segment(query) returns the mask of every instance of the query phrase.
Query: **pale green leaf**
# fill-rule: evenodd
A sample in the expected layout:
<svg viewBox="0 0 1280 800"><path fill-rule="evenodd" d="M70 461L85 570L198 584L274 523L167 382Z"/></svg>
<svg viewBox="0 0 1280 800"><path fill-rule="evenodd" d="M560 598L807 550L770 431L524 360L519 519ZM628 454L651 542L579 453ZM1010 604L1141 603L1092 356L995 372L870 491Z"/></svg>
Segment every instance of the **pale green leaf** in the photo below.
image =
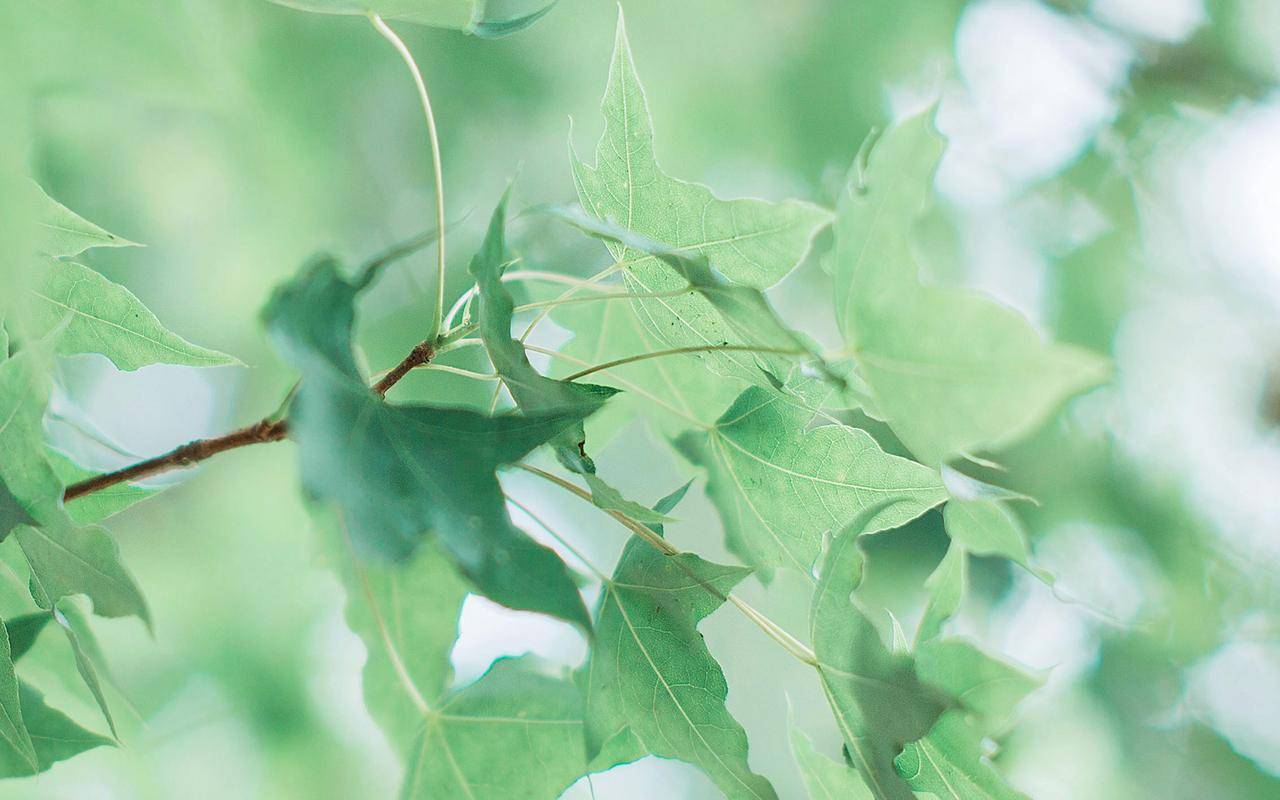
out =
<svg viewBox="0 0 1280 800"><path fill-rule="evenodd" d="M39 605L49 610L60 598L83 593L93 601L96 614L112 617L135 615L150 625L149 611L139 589L121 561L118 545L106 530L96 527L78 528L67 515L61 504L63 486L48 461L43 436L43 415L50 391L48 374L43 370L39 350L28 350L0 365L0 454L0 476L38 524L17 527L15 536L29 564L31 592Z"/></svg>
<svg viewBox="0 0 1280 800"><path fill-rule="evenodd" d="M29 651L46 625L52 620L52 615L46 612L38 611L9 618L4 620L4 624L7 630L11 651L11 658L15 662Z"/></svg>
<svg viewBox="0 0 1280 800"><path fill-rule="evenodd" d="M35 524L35 520L30 515L17 497L12 494L2 476L0 476L0 541L3 541L14 528L20 525L26 525Z"/></svg>
<svg viewBox="0 0 1280 800"><path fill-rule="evenodd" d="M963 500L951 499L943 510L945 528L950 538L974 554L1002 556L1019 564L1038 577L1052 584L1052 575L1032 564L1027 535L1021 523L1003 502L987 500Z"/></svg>
<svg viewBox="0 0 1280 800"><path fill-rule="evenodd" d="M83 264L45 259L39 262L30 310L30 331L35 336L53 335L58 354L99 353L107 357L119 369L128 370L159 363L203 367L238 364L233 357L192 344L169 330L126 288L109 280Z"/></svg>
<svg viewBox="0 0 1280 800"><path fill-rule="evenodd" d="M861 580L864 562L856 541L864 531L866 518L876 512L873 508L832 539L826 553L811 608L811 634L820 679L853 762L877 800L911 800L912 792L893 769L893 760L904 744L926 735L946 706L944 696L921 681L911 655L890 653L872 622L851 597Z"/></svg>
<svg viewBox="0 0 1280 800"><path fill-rule="evenodd" d="M502 5L504 13L500 15L489 9L490 0L270 0L276 4L311 12L340 15L358 15L377 14L389 21L400 21L428 26L461 30L483 38L493 38L513 34L531 25L551 10L557 0L531 0L517 6L520 10L511 13L512 3Z"/></svg>
<svg viewBox="0 0 1280 800"><path fill-rule="evenodd" d="M346 619L349 627L363 642L368 656L363 669L363 692L366 706L398 753L407 756L423 725L424 708L432 708L451 680L450 653L456 638L458 618L468 588L451 564L433 544L423 545L404 562L389 564L365 563L357 557L339 516L317 510L314 514L326 552L347 592Z"/></svg>
<svg viewBox="0 0 1280 800"><path fill-rule="evenodd" d="M944 144L933 128L932 112L908 119L887 132L871 152L868 165L856 165L838 206L834 268L838 320L876 403L899 438L923 461L930 464L1007 445L1038 425L1070 396L1105 380L1110 369L1103 358L1074 346L1046 344L1022 315L980 294L966 290L921 283L910 244L911 228L931 190L932 176Z"/></svg>
<svg viewBox="0 0 1280 800"><path fill-rule="evenodd" d="M617 390L609 387L571 383L545 377L530 364L523 345L511 337L514 301L501 279L509 262L504 233L509 187L494 211L483 245L471 261L469 271L476 281L477 293L472 307L482 339L496 373L501 377L519 408L526 412L562 412L567 409L581 408L584 418L599 409ZM584 426L580 423L559 435L553 441L559 461L568 469L582 474L595 473L595 465L587 453Z"/></svg>
<svg viewBox="0 0 1280 800"><path fill-rule="evenodd" d="M19 694L23 720L29 732L37 759L37 767L33 770L25 760L16 760L0 748L0 778L28 775L47 770L55 763L69 758L99 746L115 746L111 739L86 730L62 713L46 705L40 692L25 682L20 681Z"/></svg>
<svg viewBox="0 0 1280 800"><path fill-rule="evenodd" d="M38 231L35 241L37 252L56 258L75 256L90 248L138 246L134 243L109 232L81 217L52 198L35 182L31 180L30 184Z"/></svg>
<svg viewBox="0 0 1280 800"><path fill-rule="evenodd" d="M567 679L548 675L531 656L517 659L500 659L475 683L451 694L427 718L407 767L401 800L436 800L440 798L465 798L469 800L543 800L556 797L587 770L583 741L581 699L575 687Z"/></svg>
<svg viewBox="0 0 1280 800"><path fill-rule="evenodd" d="M331 259L320 259L278 290L263 315L272 339L282 354L302 372L302 381L289 415L291 437L297 440L304 487L314 497L337 508L359 556L405 559L428 537L433 538L481 593L509 607L548 613L587 626L589 617L565 565L553 551L533 541L511 523L495 472L499 466L512 463L582 421L584 409L490 417L462 408L390 404L368 389L357 369L351 343L356 287L342 278Z"/></svg>
<svg viewBox="0 0 1280 800"><path fill-rule="evenodd" d="M943 625L958 611L963 601L967 585L967 555L962 545L954 540L939 564L925 582L928 598L915 638L917 646L940 635Z"/></svg>
<svg viewBox="0 0 1280 800"><path fill-rule="evenodd" d="M923 680L952 697L981 723L983 730L996 733L1009 719L1016 705L1030 693L1044 683L1044 676L985 652L972 643L958 639L937 639L920 644L916 653L917 671Z"/></svg>
<svg viewBox="0 0 1280 800"><path fill-rule="evenodd" d="M620 13L602 110L606 126L597 146L595 166L588 166L570 151L580 201L590 214L640 235L629 240L616 236L607 244L614 257L627 263L624 275L627 288L636 293L672 292L692 283L700 293L633 301L637 316L664 348L726 343L795 348L793 335L779 335L773 314L756 291L777 283L804 258L816 233L831 221L830 211L800 201L773 203L752 199L721 201L708 187L671 178L659 168L653 144L653 132L645 95L637 76ZM760 383L756 354L720 352L706 355L704 363L721 374ZM713 285L699 277L696 260L686 259L686 266L658 263L666 254L643 243L648 240L711 263L725 279ZM768 356L765 363L783 363L777 356Z"/></svg>
<svg viewBox="0 0 1280 800"><path fill-rule="evenodd" d="M90 691L113 735L118 737L114 721L99 676L99 666L105 671L105 660L84 614L70 598L65 598L54 604L53 617L64 632L71 647L77 670L81 678Z"/></svg>
<svg viewBox="0 0 1280 800"><path fill-rule="evenodd" d="M933 794L941 800L1028 800L1025 795L1010 788L999 773L984 755L981 735L967 723L962 712L954 711L944 714L927 737L906 746L895 762L897 770L914 789Z"/></svg>
<svg viewBox="0 0 1280 800"><path fill-rule="evenodd" d="M790 738L792 753L799 769L810 800L872 800L873 796L856 770L843 763L836 762L818 753L809 738L801 729L792 726Z"/></svg>
<svg viewBox="0 0 1280 800"><path fill-rule="evenodd" d="M15 673L10 641L4 621L0 619L0 765L12 763L22 765L34 772L38 764L37 755L22 716L18 680ZM0 774L5 774L1 766Z"/></svg>
<svg viewBox="0 0 1280 800"><path fill-rule="evenodd" d="M708 493L720 512L730 549L750 564L762 567L791 567L809 575L822 547L823 533L841 530L860 512L878 504L881 510L867 522L866 533L901 526L947 498L937 471L883 452L869 433L837 423L808 428L812 413L777 393L754 387L746 390L705 435L690 432L678 441L682 453L709 470Z"/></svg>
<svg viewBox="0 0 1280 800"><path fill-rule="evenodd" d="M726 593L750 573L748 569L716 565L689 554L666 556L639 538L629 540L612 578L605 581L596 620L594 645L579 678L586 698L586 737L594 768L603 769L650 754L685 761L702 769L728 798L772 798L776 796L769 782L749 769L746 733L724 706L728 688L721 670L697 630L697 623L722 605ZM603 751L610 757L603 764L597 756Z"/></svg>

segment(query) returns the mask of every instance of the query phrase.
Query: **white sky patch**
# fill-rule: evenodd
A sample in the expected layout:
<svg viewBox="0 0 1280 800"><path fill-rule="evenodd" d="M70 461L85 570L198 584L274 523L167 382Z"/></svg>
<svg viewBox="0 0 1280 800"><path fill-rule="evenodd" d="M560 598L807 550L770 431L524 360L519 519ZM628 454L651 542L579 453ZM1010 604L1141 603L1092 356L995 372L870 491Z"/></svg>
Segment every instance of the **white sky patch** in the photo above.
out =
<svg viewBox="0 0 1280 800"><path fill-rule="evenodd" d="M1113 116L1117 107L1111 96L1132 58L1131 48L1120 40L1088 24L1066 18L1028 0L984 0L969 7L961 19L956 38L956 57L964 89L951 92L943 99L938 126L952 141L939 173L939 190L954 200L985 204L1001 202L1025 183L1053 175L1080 152L1097 130Z"/></svg>
<svg viewBox="0 0 1280 800"><path fill-rule="evenodd" d="M1146 38L1167 42L1177 42L1184 39L1206 21L1202 0L1092 0L1091 13L1100 21L1119 27Z"/></svg>
<svg viewBox="0 0 1280 800"><path fill-rule="evenodd" d="M1243 296L1255 295L1269 303L1271 311L1280 311L1280 195L1275 188L1280 185L1280 102L1275 101L1263 106L1241 106L1207 131L1197 144L1165 161L1176 172L1174 177L1183 229L1194 234L1208 256L1230 274Z"/></svg>
<svg viewBox="0 0 1280 800"><path fill-rule="evenodd" d="M541 614L510 610L478 595L469 595L464 602L459 624L459 637L452 654L456 684L461 685L471 683L482 675L494 660L503 656L533 653L555 663L576 667L586 659L586 641L571 625Z"/></svg>
<svg viewBox="0 0 1280 800"><path fill-rule="evenodd" d="M1280 728L1275 723L1280 717L1280 645L1238 638L1226 644L1195 669L1191 677L1188 695L1192 706L1229 740L1236 750L1274 774L1280 775Z"/></svg>

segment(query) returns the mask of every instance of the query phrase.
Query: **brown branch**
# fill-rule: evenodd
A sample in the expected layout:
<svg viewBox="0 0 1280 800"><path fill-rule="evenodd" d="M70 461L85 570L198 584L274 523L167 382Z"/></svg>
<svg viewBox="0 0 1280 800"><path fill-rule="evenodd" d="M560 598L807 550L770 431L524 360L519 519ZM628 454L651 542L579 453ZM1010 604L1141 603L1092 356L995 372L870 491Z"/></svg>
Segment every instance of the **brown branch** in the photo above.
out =
<svg viewBox="0 0 1280 800"><path fill-rule="evenodd" d="M138 480L175 469L191 467L222 452L247 446L283 440L288 434L287 419L266 419L215 438L196 440L178 447L167 453L118 470L93 477L68 486L63 494L65 502L123 483ZM406 357L370 389L381 397L413 369L429 362L435 353L432 344L424 341L416 346Z"/></svg>

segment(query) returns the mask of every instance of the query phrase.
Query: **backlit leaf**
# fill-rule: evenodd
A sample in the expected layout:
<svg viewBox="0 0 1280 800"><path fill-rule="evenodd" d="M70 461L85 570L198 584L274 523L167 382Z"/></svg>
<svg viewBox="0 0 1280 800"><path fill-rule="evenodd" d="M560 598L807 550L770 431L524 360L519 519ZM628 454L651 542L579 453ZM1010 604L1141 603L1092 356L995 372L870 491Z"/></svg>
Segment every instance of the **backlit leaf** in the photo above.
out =
<svg viewBox="0 0 1280 800"><path fill-rule="evenodd" d="M747 562L760 567L792 567L809 575L820 552L824 532L842 530L860 512L879 503L881 510L867 522L866 533L902 525L945 499L946 493L937 472L907 459L885 454L866 431L838 424L807 427L812 414L777 393L749 387L705 435L689 432L678 443L683 453L709 470L708 492L720 512L730 548Z"/></svg>
<svg viewBox="0 0 1280 800"><path fill-rule="evenodd" d="M943 800L1028 800L1025 795L1010 788L983 753L981 735L968 724L961 712L953 711L943 715L928 736L915 743L908 744L895 763L900 774L916 790L930 793Z"/></svg>
<svg viewBox="0 0 1280 800"><path fill-rule="evenodd" d="M439 798L467 798L471 800L542 800L556 797L587 769L583 742L581 697L569 679L548 675L531 656L517 659L499 659L480 680L446 697L440 707L428 716L406 769L401 800L435 800Z"/></svg>
<svg viewBox="0 0 1280 800"><path fill-rule="evenodd" d="M488 0L270 0L279 5L317 13L343 15L364 15L375 13L390 21L400 21L429 26L461 30L483 38L493 38L513 34L531 25L551 10L557 0L530 0L516 5L516 10L512 11L512 3L502 5L503 13L499 14L487 9Z"/></svg>
<svg viewBox="0 0 1280 800"><path fill-rule="evenodd" d="M38 763L36 752L23 720L19 696L19 684L14 668L11 646L4 621L0 619L0 774L4 774L2 765L11 763L24 766L34 773Z"/></svg>
<svg viewBox="0 0 1280 800"><path fill-rule="evenodd" d="M33 335L54 334L58 354L101 353L120 369L128 370L159 363L202 367L238 364L237 360L227 355L192 344L163 326L133 293L82 264L44 259L39 262L30 305L30 324Z"/></svg>
<svg viewBox="0 0 1280 800"><path fill-rule="evenodd" d="M872 800L872 795L856 770L845 764L834 761L818 753L809 738L801 729L792 726L790 736L792 752L809 796L810 800Z"/></svg>
<svg viewBox="0 0 1280 800"><path fill-rule="evenodd" d="M603 769L650 754L685 761L702 769L728 798L775 798L770 782L751 771L747 759L748 745L745 732L724 706L728 688L723 675L697 629L698 623L721 605L725 594L750 573L748 569L716 565L688 553L667 557L639 538L629 540L612 578L605 582L596 620L594 646L579 677L586 699L586 737L594 768ZM595 757L602 750L610 756L605 764Z"/></svg>
<svg viewBox="0 0 1280 800"><path fill-rule="evenodd" d="M109 232L83 218L49 196L39 185L32 180L30 184L38 232L35 240L37 251L53 258L75 256L90 248L97 247L116 247L137 246L136 244Z"/></svg>
<svg viewBox="0 0 1280 800"><path fill-rule="evenodd" d="M1103 358L1074 346L1047 344L1022 315L973 291L921 283L910 244L912 226L931 191L932 177L944 145L934 129L931 112L911 117L887 132L871 151L869 163L855 165L837 209L835 271L837 320L854 352L861 373L895 433L924 463L937 464L952 458L1005 446L1037 426L1067 398L1106 379L1109 367Z"/></svg>

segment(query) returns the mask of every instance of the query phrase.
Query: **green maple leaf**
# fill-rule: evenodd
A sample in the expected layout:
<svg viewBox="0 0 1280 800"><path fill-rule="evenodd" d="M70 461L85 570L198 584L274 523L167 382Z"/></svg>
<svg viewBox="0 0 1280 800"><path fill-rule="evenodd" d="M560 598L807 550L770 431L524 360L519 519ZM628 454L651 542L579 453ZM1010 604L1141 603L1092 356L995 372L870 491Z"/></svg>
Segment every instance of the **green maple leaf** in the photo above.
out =
<svg viewBox="0 0 1280 800"><path fill-rule="evenodd" d="M12 764L24 766L32 772L36 771L38 763L36 751L23 720L19 694L19 683L15 673L10 641L4 621L0 619L0 775L6 774L5 765Z"/></svg>
<svg viewBox="0 0 1280 800"><path fill-rule="evenodd" d="M807 735L797 727L792 726L790 736L792 752L808 794L811 800L874 800L858 772L845 764L836 762L818 753Z"/></svg>
<svg viewBox="0 0 1280 800"><path fill-rule="evenodd" d="M647 350L722 344L729 344L806 349L777 320L757 290L776 284L804 258L815 234L832 219L829 211L800 201L773 203L753 199L721 200L707 187L674 179L659 168L653 145L653 131L644 93L637 76L620 13L608 82L602 105L606 126L597 146L595 166L588 166L571 151L571 159L580 201L590 214L640 236L629 238L598 227L596 233L614 239L606 244L614 257L625 262L624 283L634 293L674 292L692 284L696 293L632 301L634 312L657 346ZM769 364L775 373L786 374L785 360L777 355L735 352L705 353L701 362L723 375L763 384L758 361ZM601 336L600 331L575 327L574 334L589 342ZM645 389L662 394L664 384L646 382ZM708 262L719 272L714 281Z"/></svg>
<svg viewBox="0 0 1280 800"><path fill-rule="evenodd" d="M276 4L310 12L340 15L358 15L377 14L389 21L400 21L428 26L460 30L482 38L494 38L515 33L531 25L551 10L557 0L524 3L524 13L496 13L488 8L491 0L270 0ZM507 10L512 5L508 3L502 7Z"/></svg>
<svg viewBox="0 0 1280 800"><path fill-rule="evenodd" d="M77 527L61 505L63 485L48 462L43 434L43 416L50 389L49 375L41 368L42 351L29 349L0 365L0 455L0 477L36 523L19 526L14 534L30 567L30 588L38 605L49 610L60 598L83 593L93 601L96 614L113 617L135 615L150 625L149 613L139 588L120 560L119 546L107 531L98 527Z"/></svg>
<svg viewBox="0 0 1280 800"><path fill-rule="evenodd" d="M0 747L0 777L13 777L29 775L47 770L56 762L68 759L88 750L101 746L115 746L113 740L87 730L59 711L48 706L40 692L24 681L19 681L18 691L23 722L30 734L36 757L36 765L33 769L28 762L22 759L15 759Z"/></svg>
<svg viewBox="0 0 1280 800"><path fill-rule="evenodd" d="M811 634L820 679L852 760L877 800L911 800L912 791L893 769L893 759L907 743L925 736L948 704L943 694L924 683L910 654L889 652L874 625L850 596L862 580L863 558L856 545L868 518L877 511L873 508L865 512L832 540L825 556L811 607Z"/></svg>
<svg viewBox="0 0 1280 800"><path fill-rule="evenodd" d="M967 555L963 546L953 541L939 564L925 582L928 597L923 614L916 633L917 648L921 643L939 636L943 626L958 610L963 600L967 585Z"/></svg>
<svg viewBox="0 0 1280 800"><path fill-rule="evenodd" d="M90 248L99 247L126 247L139 245L112 233L83 218L51 197L35 181L28 181L31 206L38 232L34 240L37 252L55 258L75 256Z"/></svg>
<svg viewBox="0 0 1280 800"><path fill-rule="evenodd" d="M86 614L69 598L64 598L55 603L52 616L63 631L71 647L77 671L96 702L113 736L119 737L104 693L99 673L106 670L105 657L90 627Z"/></svg>
<svg viewBox="0 0 1280 800"><path fill-rule="evenodd" d="M730 549L750 564L762 567L791 567L809 574L822 548L823 533L844 528L859 512L878 504L880 511L866 523L866 533L902 525L947 498L938 472L906 459L886 454L866 431L838 424L808 428L812 413L780 394L753 387L744 392L705 435L689 432L677 443L682 453L709 470L708 493L720 512Z"/></svg>
<svg viewBox="0 0 1280 800"><path fill-rule="evenodd" d="M998 555L1013 561L1048 583L1052 583L1053 579L1050 573L1033 565L1026 533L1021 523L1004 503L991 500L965 500L952 498L944 509L944 522L948 535L967 551L979 555Z"/></svg>
<svg viewBox="0 0 1280 800"><path fill-rule="evenodd" d="M1103 358L1074 346L1044 343L1034 328L1019 313L973 291L921 283L910 244L911 227L930 194L933 174L944 146L933 127L932 112L910 118L887 132L871 151L869 162L856 164L837 210L834 267L837 320L854 351L860 373L873 392L876 404L900 439L925 463L938 464L954 457L1002 447L1033 429L1068 397L1105 380L1110 368Z"/></svg>
<svg viewBox="0 0 1280 800"><path fill-rule="evenodd" d="M168 329L127 289L80 263L43 259L37 265L38 273L33 287L28 319L31 334L35 336L52 335L58 354L101 353L122 371L159 363L203 367L240 364L231 356L192 344Z"/></svg>
<svg viewBox="0 0 1280 800"><path fill-rule="evenodd" d="M508 607L540 611L587 626L586 610L563 562L553 551L536 543L511 523L495 473L499 466L515 462L582 421L583 407L535 414L487 416L462 408L389 404L369 390L358 371L350 344L357 287L339 275L333 260L320 259L278 290L263 314L271 337L280 352L302 372L302 383L290 413L290 430L298 445L304 487L314 497L337 508L360 556L404 559L428 536L434 538L481 593Z"/></svg>
<svg viewBox="0 0 1280 800"><path fill-rule="evenodd" d="M472 800L539 800L556 797L587 770L583 744L581 699L573 684L564 678L550 675L531 657L498 659L477 682L445 697L440 706L429 715L406 768L405 782L400 796L405 800L434 800L438 798L468 798Z"/></svg>
<svg viewBox="0 0 1280 800"><path fill-rule="evenodd" d="M985 652L974 644L962 639L934 639L918 646L915 653L917 671L923 681L952 697L977 721L984 732L998 732L1011 716L1014 708L1031 692L1044 684L1044 676Z"/></svg>
<svg viewBox="0 0 1280 800"><path fill-rule="evenodd" d="M895 761L896 768L913 789L932 794L941 800L1028 800L1025 795L1010 788L999 773L983 754L981 734L967 722L962 712L952 711L943 715L928 736L907 745Z"/></svg>
<svg viewBox="0 0 1280 800"><path fill-rule="evenodd" d="M423 728L424 718L453 678L449 655L456 639L458 618L469 588L446 557L431 543L419 548L406 561L395 563L366 563L354 555L354 547L338 515L316 510L313 515L320 529L324 548L347 592L346 622L361 639L367 652L362 678L365 704L397 752L407 755Z"/></svg>
<svg viewBox="0 0 1280 800"><path fill-rule="evenodd" d="M483 245L471 261L470 272L476 281L477 293L473 308L477 318L480 333L496 373L501 376L517 405L525 412L561 411L580 407L584 418L598 410L617 390L610 387L565 382L545 377L531 365L522 344L511 336L515 302L501 280L509 261L505 241L505 216L510 187L494 211ZM580 423L557 436L553 443L560 462L573 471L584 474L596 472L594 464L586 452L584 426Z"/></svg>
<svg viewBox="0 0 1280 800"><path fill-rule="evenodd" d="M579 677L586 699L586 736L593 769L606 769L650 754L685 761L702 769L729 798L775 798L770 782L750 771L746 733L724 706L728 688L722 672L697 630L697 623L718 608L732 588L751 572L745 568L716 565L691 554L665 556L641 539L629 540L612 578L605 581L597 614L593 647Z"/></svg>

